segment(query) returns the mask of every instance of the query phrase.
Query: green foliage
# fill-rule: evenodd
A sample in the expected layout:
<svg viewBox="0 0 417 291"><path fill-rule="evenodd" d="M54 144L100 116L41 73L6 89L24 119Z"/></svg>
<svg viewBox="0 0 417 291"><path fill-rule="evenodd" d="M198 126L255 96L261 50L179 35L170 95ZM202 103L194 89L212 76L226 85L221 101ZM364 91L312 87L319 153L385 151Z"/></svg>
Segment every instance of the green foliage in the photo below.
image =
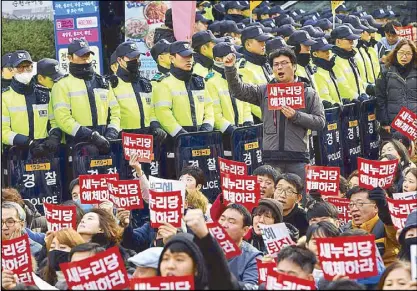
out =
<svg viewBox="0 0 417 291"><path fill-rule="evenodd" d="M1 54L3 55L8 52L12 52L18 50L25 50L29 52L33 60L37 61L43 58L55 58L54 27L52 20L21 20L7 19L2 17L1 50Z"/></svg>

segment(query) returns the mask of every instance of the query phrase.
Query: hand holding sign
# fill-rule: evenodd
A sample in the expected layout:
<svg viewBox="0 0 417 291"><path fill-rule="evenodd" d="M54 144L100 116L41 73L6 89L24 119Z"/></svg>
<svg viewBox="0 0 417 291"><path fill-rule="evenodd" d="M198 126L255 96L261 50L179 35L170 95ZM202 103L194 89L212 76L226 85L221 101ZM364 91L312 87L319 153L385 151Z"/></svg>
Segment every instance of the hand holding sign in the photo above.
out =
<svg viewBox="0 0 417 291"><path fill-rule="evenodd" d="M2 272L2 288L4 288L6 290L10 290L16 287L17 283L17 275L12 271L5 269L3 269Z"/></svg>
<svg viewBox="0 0 417 291"><path fill-rule="evenodd" d="M158 229L158 235L163 239L163 243L166 244L170 238L176 234L177 234L177 228L168 223L163 223Z"/></svg>
<svg viewBox="0 0 417 291"><path fill-rule="evenodd" d="M293 108L287 106L283 106L281 110L281 112L286 118L291 119L295 116L296 112Z"/></svg>
<svg viewBox="0 0 417 291"><path fill-rule="evenodd" d="M224 65L227 67L233 67L235 65L236 61L236 55L232 53L228 54L224 59Z"/></svg>
<svg viewBox="0 0 417 291"><path fill-rule="evenodd" d="M128 210L121 209L117 209L116 217L120 222L120 226L124 228L125 228L129 225L130 219L130 211Z"/></svg>
<svg viewBox="0 0 417 291"><path fill-rule="evenodd" d="M204 217L204 215L201 209L189 209L184 219L188 227L197 237L201 239L205 237L209 233Z"/></svg>
<svg viewBox="0 0 417 291"><path fill-rule="evenodd" d="M137 176L139 177L143 175L143 173L140 162L139 163L139 158L137 154L132 154L130 157L129 164L136 172Z"/></svg>

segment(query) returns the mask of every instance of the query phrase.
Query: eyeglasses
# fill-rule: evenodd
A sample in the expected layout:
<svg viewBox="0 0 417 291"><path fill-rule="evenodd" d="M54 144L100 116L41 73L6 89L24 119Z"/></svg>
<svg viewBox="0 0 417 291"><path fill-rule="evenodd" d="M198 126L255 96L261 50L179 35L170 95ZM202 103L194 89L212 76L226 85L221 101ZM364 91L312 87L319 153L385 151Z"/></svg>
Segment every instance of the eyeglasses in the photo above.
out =
<svg viewBox="0 0 417 291"><path fill-rule="evenodd" d="M291 62L287 61L281 61L283 62L279 62L272 64L274 65L272 66L277 68L281 66L282 68L283 66L283 68L288 66Z"/></svg>
<svg viewBox="0 0 417 291"><path fill-rule="evenodd" d="M290 189L289 188L285 189L277 188L276 190L276 194L280 196L286 197L291 196L297 194L297 193Z"/></svg>
<svg viewBox="0 0 417 291"><path fill-rule="evenodd" d="M398 54L400 57L404 56L408 57L412 57L413 53L411 52L400 52L399 50Z"/></svg>
<svg viewBox="0 0 417 291"><path fill-rule="evenodd" d="M19 66L16 68L19 73L23 73L24 71L29 72L31 72L33 69L33 65L31 64L27 64L29 65L25 65Z"/></svg>
<svg viewBox="0 0 417 291"><path fill-rule="evenodd" d="M2 220L2 228L4 223L6 226L6 227L10 228L14 226L16 222L21 222L21 220L16 220L9 218L11 219L4 220L6 221Z"/></svg>
<svg viewBox="0 0 417 291"><path fill-rule="evenodd" d="M352 209L355 205L357 208L361 208L365 205L374 204L376 203L368 203L360 201L356 201L358 202L350 202L348 205L349 209Z"/></svg>

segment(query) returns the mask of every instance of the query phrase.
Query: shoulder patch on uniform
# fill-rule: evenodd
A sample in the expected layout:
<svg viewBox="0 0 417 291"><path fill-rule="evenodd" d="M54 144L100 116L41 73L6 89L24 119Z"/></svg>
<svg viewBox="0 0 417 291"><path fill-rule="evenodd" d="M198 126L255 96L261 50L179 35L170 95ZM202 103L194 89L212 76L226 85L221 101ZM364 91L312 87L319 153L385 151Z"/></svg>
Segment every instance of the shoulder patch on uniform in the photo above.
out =
<svg viewBox="0 0 417 291"><path fill-rule="evenodd" d="M109 76L108 80L110 83L112 87L112 88L116 88L117 87L119 82L119 78L115 75L110 75L112 76Z"/></svg>
<svg viewBox="0 0 417 291"><path fill-rule="evenodd" d="M166 74L162 74L162 76L156 81L159 82L160 82L164 79L170 76L170 73Z"/></svg>
<svg viewBox="0 0 417 291"><path fill-rule="evenodd" d="M205 88L204 83L204 78L199 75L195 74L192 74L192 78L194 85L195 83L196 89L200 90Z"/></svg>
<svg viewBox="0 0 417 291"><path fill-rule="evenodd" d="M140 77L139 82L143 89L145 93L153 92L152 91L152 86L151 81L145 78L141 78Z"/></svg>
<svg viewBox="0 0 417 291"><path fill-rule="evenodd" d="M161 78L162 74L162 73L159 72L155 74L151 80L152 81L157 81Z"/></svg>
<svg viewBox="0 0 417 291"><path fill-rule="evenodd" d="M246 64L247 60L243 58L242 57L240 64L239 63L239 68L244 68Z"/></svg>
<svg viewBox="0 0 417 291"><path fill-rule="evenodd" d="M214 76L214 72L210 72L205 78L205 82L206 81L213 77Z"/></svg>

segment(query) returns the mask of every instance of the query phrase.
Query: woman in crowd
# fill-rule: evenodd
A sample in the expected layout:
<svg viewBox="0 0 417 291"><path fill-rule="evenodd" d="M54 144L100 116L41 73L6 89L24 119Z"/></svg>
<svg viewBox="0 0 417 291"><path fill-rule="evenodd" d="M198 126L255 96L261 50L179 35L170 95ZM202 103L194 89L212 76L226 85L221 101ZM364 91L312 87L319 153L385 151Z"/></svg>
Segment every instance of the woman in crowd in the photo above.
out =
<svg viewBox="0 0 417 291"><path fill-rule="evenodd" d="M411 274L411 267L409 263L400 261L397 261L392 264L386 269L382 275L378 285L377 290L416 290L417 286L417 281L412 281Z"/></svg>
<svg viewBox="0 0 417 291"><path fill-rule="evenodd" d="M359 186L359 174L358 170L354 170L349 176L347 180L348 181L349 189L351 189L357 186Z"/></svg>
<svg viewBox="0 0 417 291"><path fill-rule="evenodd" d="M413 210L408 216L403 229L401 229L398 239L399 244L400 243L401 247L400 251L398 255L398 258L405 261L410 261L411 259L411 253L410 251L411 245L417 245L417 210Z"/></svg>
<svg viewBox="0 0 417 291"><path fill-rule="evenodd" d="M387 189L386 190L390 198L392 198L392 194L395 193L401 192L404 179L403 173L402 166L400 162L394 155L390 154L384 154L379 157L379 161L391 161L398 160L398 164L397 168L392 185Z"/></svg>
<svg viewBox="0 0 417 291"><path fill-rule="evenodd" d="M402 188L403 191L401 192L409 192L416 191L417 189L417 168L411 168L406 171Z"/></svg>
<svg viewBox="0 0 417 291"><path fill-rule="evenodd" d="M410 157L406 148L402 143L395 139L391 139L386 141L385 141L381 144L380 151L380 156L387 154L391 154L393 155L398 159L404 173L410 168L415 168L416 166L412 161L411 163Z"/></svg>

